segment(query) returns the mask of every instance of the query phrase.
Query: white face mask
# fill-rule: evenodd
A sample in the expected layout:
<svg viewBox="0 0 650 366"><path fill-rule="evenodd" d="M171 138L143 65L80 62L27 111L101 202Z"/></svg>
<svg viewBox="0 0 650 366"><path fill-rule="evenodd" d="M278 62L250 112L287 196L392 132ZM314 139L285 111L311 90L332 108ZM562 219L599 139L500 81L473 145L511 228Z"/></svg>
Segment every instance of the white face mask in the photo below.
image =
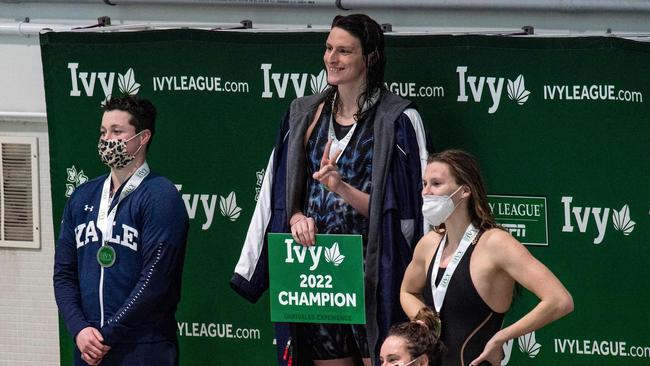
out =
<svg viewBox="0 0 650 366"><path fill-rule="evenodd" d="M462 185L450 195L423 195L423 204L422 211L425 221L432 226L437 227L446 220L453 212L456 206L451 198L455 193L459 191Z"/></svg>

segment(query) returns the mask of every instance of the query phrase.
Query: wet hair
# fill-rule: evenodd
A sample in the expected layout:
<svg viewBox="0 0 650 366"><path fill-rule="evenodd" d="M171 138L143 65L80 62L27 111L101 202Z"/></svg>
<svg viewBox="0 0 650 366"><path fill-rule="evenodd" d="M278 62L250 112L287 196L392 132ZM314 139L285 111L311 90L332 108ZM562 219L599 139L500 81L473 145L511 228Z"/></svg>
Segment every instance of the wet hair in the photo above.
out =
<svg viewBox="0 0 650 366"><path fill-rule="evenodd" d="M450 174L458 185L466 185L470 190L470 195L468 203L468 208L472 222L477 228L481 228L485 230L492 228L498 228L499 226L496 222L488 204L487 195L485 188L476 159L470 154L464 151L452 149L430 155L427 160L427 164L438 162L446 164L449 168ZM444 230L444 222L436 230L439 232Z"/></svg>
<svg viewBox="0 0 650 366"><path fill-rule="evenodd" d="M381 27L375 20L364 14L352 14L344 16L338 14L332 21L331 28L339 28L345 30L360 41L363 56L366 67L366 83L364 92L360 94L357 103L360 114L364 105L377 91L386 89L384 81L384 73L386 62L385 48L383 31ZM334 85L327 100L331 103L337 88ZM360 120L362 115L355 114L355 120Z"/></svg>
<svg viewBox="0 0 650 366"><path fill-rule="evenodd" d="M430 308L426 307L421 309L413 319L413 320L395 325L391 327L388 333L388 337L392 336L399 337L405 340L407 351L413 360L425 354L428 358L430 366L441 366L442 356L446 351L446 346L439 340L441 323L437 313Z"/></svg>
<svg viewBox="0 0 650 366"><path fill-rule="evenodd" d="M124 111L130 114L129 123L135 127L136 133L138 133L146 129L150 130L151 136L147 144L147 149L152 142L155 131L156 110L153 104L149 100L139 98L133 94L120 97L112 98L106 102L103 108L104 113L105 112L116 110Z"/></svg>

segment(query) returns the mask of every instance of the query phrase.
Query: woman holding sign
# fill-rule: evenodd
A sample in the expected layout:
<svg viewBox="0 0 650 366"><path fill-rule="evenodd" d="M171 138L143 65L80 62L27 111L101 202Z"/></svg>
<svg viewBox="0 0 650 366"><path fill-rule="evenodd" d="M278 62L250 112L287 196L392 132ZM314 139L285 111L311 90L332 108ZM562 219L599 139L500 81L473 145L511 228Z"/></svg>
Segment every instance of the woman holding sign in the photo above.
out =
<svg viewBox="0 0 650 366"><path fill-rule="evenodd" d="M254 301L264 289L264 261L251 262L256 258L256 249L266 244L260 234L267 232L291 232L296 241L309 247L316 243L315 234L359 234L363 236L365 271L366 325L328 324L296 324L292 345L298 343L298 354L313 360L315 365L353 365L359 357L369 366L371 357L377 356L379 345L391 325L406 318L397 303L401 279L412 254L412 248L422 234L421 197L421 174L427 155L424 128L419 115L409 102L387 91L383 80L386 58L384 52L384 37L380 26L366 15L355 14L335 17L325 45L323 60L327 71L328 88L319 94L294 100L284 119L272 158L266 171L273 174L265 180L242 254L231 283L236 291ZM271 206L265 217L264 202Z"/></svg>
<svg viewBox="0 0 650 366"><path fill-rule="evenodd" d="M573 311L573 302L570 294L554 275L528 252L526 248L507 232L498 227L488 205L486 192L475 159L467 153L456 150L448 150L430 157L425 170L422 195L424 199L423 212L425 220L435 228L420 240L403 279L400 298L403 309L409 317L415 316L422 307L433 306L440 314L442 325L441 339L449 350L444 356L443 365L488 365L499 366L503 356L502 346L507 341L533 331ZM541 300L530 312L508 327L501 329L504 316L510 307L516 282L521 284Z"/></svg>

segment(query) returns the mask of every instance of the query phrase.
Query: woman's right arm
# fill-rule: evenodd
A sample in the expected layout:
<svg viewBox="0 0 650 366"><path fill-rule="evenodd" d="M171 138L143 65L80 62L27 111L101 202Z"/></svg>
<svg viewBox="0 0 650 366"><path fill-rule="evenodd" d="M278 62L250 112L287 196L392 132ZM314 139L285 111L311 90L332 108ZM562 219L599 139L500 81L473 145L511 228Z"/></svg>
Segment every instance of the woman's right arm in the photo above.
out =
<svg viewBox="0 0 650 366"><path fill-rule="evenodd" d="M416 246L412 259L405 272L401 286L400 293L400 301L402 308L407 316L411 319L415 317L419 310L426 306L422 295L426 285L427 269L426 265L428 257L432 252L432 246L439 241L434 238L438 235L434 232L430 232L422 237Z"/></svg>
<svg viewBox="0 0 650 366"><path fill-rule="evenodd" d="M290 219L289 226L290 224L291 233L293 237L296 242L305 246L312 246L316 243L315 236L318 232L313 218L305 216L303 213L298 211L294 213Z"/></svg>
<svg viewBox="0 0 650 366"><path fill-rule="evenodd" d="M295 209L289 221L289 225L292 236L296 242L305 246L314 246L316 241L315 236L318 232L313 218L307 216L302 212L297 209ZM320 117L324 103L322 101L318 106L304 136L303 148L307 146L308 140L312 133ZM284 119L288 118L286 115Z"/></svg>

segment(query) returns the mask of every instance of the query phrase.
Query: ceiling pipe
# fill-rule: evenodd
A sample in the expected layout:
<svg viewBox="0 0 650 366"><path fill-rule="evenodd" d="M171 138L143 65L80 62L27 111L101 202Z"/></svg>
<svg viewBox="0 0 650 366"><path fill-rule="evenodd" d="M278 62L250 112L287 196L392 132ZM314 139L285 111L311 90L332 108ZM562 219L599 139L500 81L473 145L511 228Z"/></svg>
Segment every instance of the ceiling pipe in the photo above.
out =
<svg viewBox="0 0 650 366"><path fill-rule="evenodd" d="M238 29L243 29L242 23L220 23L164 22L151 22L131 23L90 28L87 26L94 21L89 21L83 24L40 23L33 23L24 21L18 22L0 22L0 35L34 36L40 33L49 31L62 32L66 31L85 32L105 32L128 31L136 31L156 29L188 28L197 29L219 29L223 30Z"/></svg>
<svg viewBox="0 0 650 366"><path fill-rule="evenodd" d="M0 23L0 34L5 35L20 35L25 36L38 35L42 30L64 31L68 31L80 25L41 23L32 23L25 21L21 21L19 22L14 22Z"/></svg>
<svg viewBox="0 0 650 366"><path fill-rule="evenodd" d="M0 35L33 36L47 31L63 32L67 31L80 32L106 32L137 31L159 29L197 29L231 31L256 32L317 32L328 31L330 27L295 26L289 27L270 24L259 24L254 28L245 30L241 23L224 23L158 22L131 23L101 27L88 27L92 20L84 24L38 23L23 22L0 22ZM392 32L393 35L420 35L424 34L453 35L472 34L495 35L514 35L527 33L521 29L499 28L447 28L425 27L405 27L397 31ZM580 36L611 36L650 42L650 34L641 32L620 32L612 33L610 29L606 31L572 32L568 30L542 30L535 29L535 36L571 37Z"/></svg>
<svg viewBox="0 0 650 366"><path fill-rule="evenodd" d="M103 0L106 5L188 5L219 6L228 5L246 7L275 7L330 8L342 10L355 10L384 8L385 9L416 10L481 10L504 11L546 11L572 13L605 11L614 12L650 12L650 2L646 0L540 0L532 1L510 0L456 0L452 1L446 0L296 0L292 1L282 0L248 0L244 3L240 0ZM0 3L37 3L98 4L101 0L0 0Z"/></svg>
<svg viewBox="0 0 650 366"><path fill-rule="evenodd" d="M533 11L574 12L591 12L600 11L623 12L650 12L650 3L646 0L630 0L626 1L612 0L540 0L532 1L510 0L456 0L452 1L446 0L336 0L338 4L343 8L351 10L365 8L385 8L410 10L408 9L453 10L469 10L520 11L524 10Z"/></svg>

